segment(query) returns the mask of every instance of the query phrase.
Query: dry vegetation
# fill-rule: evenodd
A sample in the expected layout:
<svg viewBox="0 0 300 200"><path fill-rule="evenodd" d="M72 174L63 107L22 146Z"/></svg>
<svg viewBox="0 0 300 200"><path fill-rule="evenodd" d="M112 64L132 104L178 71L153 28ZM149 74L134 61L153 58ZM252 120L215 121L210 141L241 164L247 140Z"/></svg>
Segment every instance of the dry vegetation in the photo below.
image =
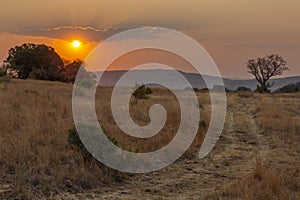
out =
<svg viewBox="0 0 300 200"><path fill-rule="evenodd" d="M204 123L199 130L193 146L180 160L163 170L143 175L135 175L120 173L107 168L94 160L87 164L79 148L72 148L68 142L68 130L73 127L73 123L71 106L72 86L64 83L28 80L7 80L0 79L0 152L0 184L8 184L12 186L12 192L0 194L0 199L38 199L51 197L55 199L78 199L104 198L109 199L114 198L131 199L135 198L158 199L190 198L201 199L300 199L300 147L299 143L300 119L300 94L279 95L243 93L233 93L228 95L228 114L224 131L217 145L208 157L203 160L197 158L197 151L201 144L210 116L210 100L207 93L198 92L198 99L205 109L201 111ZM149 122L148 108L155 103L160 103L166 108L168 116L167 123L161 132L148 140L137 139L124 135L115 125L110 109L110 102L106 100L110 97L111 89L107 88L99 88L96 99L97 103L96 110L101 123L112 139L118 141L118 145L125 149L136 152L147 152L161 147L171 141L178 127L180 114L176 98L168 91L156 88L149 99L136 100L132 97L130 109L132 117L136 123L143 125ZM71 193L83 193L78 196L72 196ZM59 193L68 194L64 196L58 195ZM91 195L98 192L98 196Z"/></svg>
<svg viewBox="0 0 300 200"><path fill-rule="evenodd" d="M140 126L144 126L150 123L149 112L150 107L155 104L159 104L163 106L167 113L167 118L166 123L162 130L154 136L146 139L134 138L123 133L118 127L114 121L111 109L110 96L111 98L112 88L98 88L96 99L96 110L100 123L106 132L110 134L111 139L118 141L118 146L129 151L136 152L150 152L163 147L171 141L176 134L179 127L181 114L180 113L180 108L177 100L175 96L172 92L165 89L153 89L154 92L149 99L141 99L137 100L133 96L130 101L130 113L133 120ZM209 111L210 100L207 93L203 93L199 99L202 105ZM202 134L206 128L205 126L198 130L198 135L192 147L199 148L202 141ZM201 115L201 120L209 122L210 112L206 112L202 109L200 109Z"/></svg>
<svg viewBox="0 0 300 200"><path fill-rule="evenodd" d="M95 162L86 165L83 158L76 149L72 149L68 143L68 129L72 128L73 124L71 106L72 86L64 83L54 82L23 80L12 80L3 86L0 92L1 106L0 125L1 129L0 134L0 170L1 174L0 179L0 183L13 185L13 192L5 194L2 198L25 199L32 199L57 193L62 190L64 191L77 192L92 188L96 185L98 186L108 181L112 181L115 176L115 172L104 167Z"/></svg>
<svg viewBox="0 0 300 200"><path fill-rule="evenodd" d="M68 142L68 131L74 126L73 123L71 107L72 85L56 82L39 81L29 80L2 80L0 94L1 104L0 108L1 112L0 123L1 130L0 145L1 152L0 157L0 173L1 171L0 183L13 185L13 192L5 194L4 198L29 199L52 195L61 191L80 192L97 187L104 184L122 181L126 175L107 168L96 161L86 164L80 150L72 147ZM131 114L137 123L148 123L147 109L154 103L158 101L165 105L168 112L168 118L167 125L157 137L153 137L150 142L127 137L118 129L112 119L112 115L110 109L109 97L111 93L111 89L107 88L102 88L97 94L101 93L101 98L97 98L97 113L106 132L111 133L111 139L114 141L120 141L118 145L128 150L136 152L145 152L161 147L170 141L176 132L177 126L172 127L179 122L180 113L178 113L177 104L175 97L171 95L166 99L160 97L164 91L159 90L155 91L156 94L150 99L137 101L132 98ZM202 137L200 136L195 142L200 146Z"/></svg>
<svg viewBox="0 0 300 200"><path fill-rule="evenodd" d="M300 199L300 117L300 94L279 94L273 95L269 94L263 95L242 93L238 98L255 98L257 103L253 105L252 111L254 115L256 123L261 128L263 138L260 138L262 145L262 149L257 155L252 171L246 176L225 187L220 191L207 196L213 199L259 199L263 200L268 199Z"/></svg>

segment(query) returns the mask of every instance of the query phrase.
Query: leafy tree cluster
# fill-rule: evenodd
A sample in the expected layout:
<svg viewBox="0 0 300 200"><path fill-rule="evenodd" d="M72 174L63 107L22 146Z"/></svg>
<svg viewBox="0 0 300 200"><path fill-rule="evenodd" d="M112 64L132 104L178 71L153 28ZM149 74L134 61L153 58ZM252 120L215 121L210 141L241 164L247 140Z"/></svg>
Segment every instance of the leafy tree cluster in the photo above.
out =
<svg viewBox="0 0 300 200"><path fill-rule="evenodd" d="M54 48L47 46L43 44L38 44L26 43L24 44L10 49L8 53L8 57L4 61L4 71L10 75L16 78L25 79L36 79L41 80L60 81L74 83L75 81L78 70L82 67L84 63L80 60L76 60L72 62L65 64L60 56L55 52ZM81 73L86 76L91 78L90 74L83 69L85 73Z"/></svg>
<svg viewBox="0 0 300 200"><path fill-rule="evenodd" d="M77 74L80 68L83 67L82 69L84 69L84 62L81 60L77 59L72 62L67 63L65 67L63 72L62 73L62 77L64 82L74 83L76 79ZM86 70L85 72L87 73Z"/></svg>
<svg viewBox="0 0 300 200"><path fill-rule="evenodd" d="M43 44L36 44L29 43L9 49L8 56L4 62L4 67L6 71L18 78L22 79L26 79L30 78L32 79L49 80L54 81L61 80L61 73L64 69L64 65L63 61L60 57L54 50L52 47L47 46Z"/></svg>

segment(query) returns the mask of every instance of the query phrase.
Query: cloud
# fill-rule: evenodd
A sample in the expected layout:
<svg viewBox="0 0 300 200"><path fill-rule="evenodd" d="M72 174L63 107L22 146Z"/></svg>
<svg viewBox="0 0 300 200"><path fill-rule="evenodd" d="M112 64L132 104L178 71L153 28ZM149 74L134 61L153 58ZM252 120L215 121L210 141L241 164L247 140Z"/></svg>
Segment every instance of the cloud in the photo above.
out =
<svg viewBox="0 0 300 200"><path fill-rule="evenodd" d="M115 27L103 29L98 29L93 27L87 26L88 27L74 26L61 26L57 27L46 28L32 29L26 29L28 30L17 31L13 32L14 34L31 36L40 36L59 39L68 40L76 39L80 39L88 41L97 41L95 42L101 41L113 35L126 30L130 29L131 28L123 27Z"/></svg>
<svg viewBox="0 0 300 200"><path fill-rule="evenodd" d="M49 39L58 39L66 42L73 39L79 39L97 43L117 33L138 27L149 26L169 28L180 31L192 37L209 50L215 60L227 69L232 66L240 66L249 57L261 56L270 52L277 52L284 55L292 65L299 67L300 27L297 25L300 17L299 11L300 1L290 0L228 0L224 1L216 0L190 0L186 1L178 0L162 0L158 1L144 0L132 0L128 1L122 0L53 0L49 1L31 0L0 0L0 43L2 49L6 39L1 33L13 33L14 37L23 36L45 37ZM15 45L15 40L11 39L10 46ZM234 69L227 72L234 73Z"/></svg>
<svg viewBox="0 0 300 200"><path fill-rule="evenodd" d="M117 27L113 27L100 29L89 26L85 27L79 26L58 26L60 27L45 28L33 29L29 29L21 31L14 32L13 34L28 36L39 36L52 38L65 40L69 40L80 39L84 41L95 42L99 42L104 40L114 35L124 31L130 30L134 28L145 27L150 27L148 26L143 26ZM154 26L148 34L144 32L142 34L138 31L134 32L134 35L129 36L135 39L152 39L153 37L152 31L157 33L155 34L164 34L165 30L155 27ZM121 39L126 39L125 37Z"/></svg>

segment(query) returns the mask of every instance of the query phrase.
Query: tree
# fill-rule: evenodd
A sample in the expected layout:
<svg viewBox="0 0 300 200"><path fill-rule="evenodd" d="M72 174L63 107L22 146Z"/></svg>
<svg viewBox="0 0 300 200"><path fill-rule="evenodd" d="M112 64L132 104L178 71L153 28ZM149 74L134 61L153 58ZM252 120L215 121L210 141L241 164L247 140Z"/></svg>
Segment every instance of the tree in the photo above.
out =
<svg viewBox="0 0 300 200"><path fill-rule="evenodd" d="M74 83L78 72L81 66L84 66L84 62L82 60L78 59L70 63L66 64L65 68L64 69L64 81L70 83Z"/></svg>
<svg viewBox="0 0 300 200"><path fill-rule="evenodd" d="M268 55L264 57L260 58L254 59L249 60L247 63L248 72L254 75L256 80L258 81L259 85L256 90L263 93L267 92L270 92L269 87L270 89L273 85L268 82L270 78L275 76L282 75L283 72L290 69L286 66L287 62L280 56L276 54L271 54L273 55Z"/></svg>
<svg viewBox="0 0 300 200"><path fill-rule="evenodd" d="M18 78L25 79L29 78L56 81L61 80L62 76L62 72L64 69L64 65L63 61L60 57L55 51L54 48L47 46L43 44L38 44L27 43L10 49L8 53L8 57L4 61L4 66L7 72L14 74Z"/></svg>
<svg viewBox="0 0 300 200"><path fill-rule="evenodd" d="M77 77L78 79L77 85L87 88L89 88L93 86L97 83L97 78L95 74L86 70L86 65L83 60L77 59L72 62L67 64L66 65L63 72L63 82L74 83L76 79Z"/></svg>
<svg viewBox="0 0 300 200"><path fill-rule="evenodd" d="M149 97L153 92L151 88L147 87L144 84L140 86L136 85L136 88L132 95L137 99L148 99Z"/></svg>

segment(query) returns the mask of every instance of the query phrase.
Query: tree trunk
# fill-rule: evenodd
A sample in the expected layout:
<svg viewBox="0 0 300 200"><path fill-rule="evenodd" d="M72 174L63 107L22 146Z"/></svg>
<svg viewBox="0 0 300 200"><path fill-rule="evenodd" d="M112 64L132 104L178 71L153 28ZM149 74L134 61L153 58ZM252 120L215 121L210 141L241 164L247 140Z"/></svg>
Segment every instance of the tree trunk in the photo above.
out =
<svg viewBox="0 0 300 200"><path fill-rule="evenodd" d="M261 92L264 93L268 93L269 91L268 90L267 83L266 82L262 82L261 85Z"/></svg>

